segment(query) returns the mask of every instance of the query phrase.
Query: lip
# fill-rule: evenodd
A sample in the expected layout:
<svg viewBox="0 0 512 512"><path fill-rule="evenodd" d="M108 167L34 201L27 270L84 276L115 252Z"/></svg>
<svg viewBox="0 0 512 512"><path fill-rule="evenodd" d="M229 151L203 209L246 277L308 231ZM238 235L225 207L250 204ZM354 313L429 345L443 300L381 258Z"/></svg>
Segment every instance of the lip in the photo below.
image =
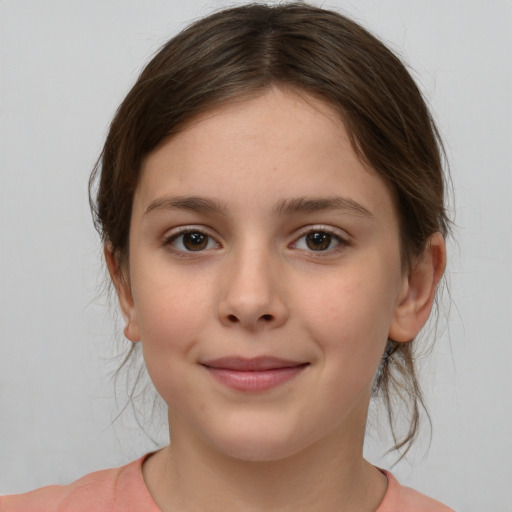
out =
<svg viewBox="0 0 512 512"><path fill-rule="evenodd" d="M308 362L299 362L272 357L264 356L254 358L226 357L202 362L201 365L219 382L224 385L237 391L254 392L270 390L283 384L294 378L304 371L309 364Z"/></svg>

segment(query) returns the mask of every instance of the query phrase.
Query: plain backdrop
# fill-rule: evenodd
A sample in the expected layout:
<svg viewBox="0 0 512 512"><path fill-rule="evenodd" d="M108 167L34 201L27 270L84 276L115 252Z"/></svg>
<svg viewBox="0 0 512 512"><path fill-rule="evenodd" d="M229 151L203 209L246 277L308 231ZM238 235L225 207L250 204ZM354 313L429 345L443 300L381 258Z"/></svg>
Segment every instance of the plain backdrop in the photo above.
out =
<svg viewBox="0 0 512 512"><path fill-rule="evenodd" d="M118 330L113 309L102 290L101 248L90 218L87 196L88 175L99 153L112 115L150 55L167 39L195 19L215 9L242 2L159 0L2 0L0 12L0 493L20 492L51 483L67 483L88 472L125 463L156 447L135 422L129 409L115 421L126 400L121 387L115 400L112 373L119 361L114 356L126 348ZM440 336L430 357L423 360L423 376L433 427L430 450L428 429L410 456L392 469L400 480L462 511L473 512L485 510L512 511L510 488L512 480L512 340L512 163L512 2L508 0L332 0L321 4L350 15L382 38L408 62L432 109L447 144L455 192L456 224L454 241L449 244L449 276L451 301L445 301L443 309L450 312L446 331ZM372 436L367 447L368 457L376 464L389 467L393 457L383 457L377 436Z"/></svg>

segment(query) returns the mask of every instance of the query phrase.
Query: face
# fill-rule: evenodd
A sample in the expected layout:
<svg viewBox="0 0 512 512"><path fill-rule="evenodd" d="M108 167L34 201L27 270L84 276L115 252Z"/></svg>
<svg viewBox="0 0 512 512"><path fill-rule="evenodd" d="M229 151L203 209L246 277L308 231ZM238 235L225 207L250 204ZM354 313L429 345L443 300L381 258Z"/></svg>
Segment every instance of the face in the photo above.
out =
<svg viewBox="0 0 512 512"><path fill-rule="evenodd" d="M271 460L285 457L322 443L330 449L341 443L357 445L362 438L373 378L389 335L407 291L407 278L402 275L398 226L392 196L378 174L364 168L350 144L345 128L336 112L322 102L288 90L272 89L259 97L223 107L194 122L146 158L134 199L130 232L128 284L119 288L129 339L141 342L146 365L156 388L168 405L172 443L189 443L245 460Z"/></svg>

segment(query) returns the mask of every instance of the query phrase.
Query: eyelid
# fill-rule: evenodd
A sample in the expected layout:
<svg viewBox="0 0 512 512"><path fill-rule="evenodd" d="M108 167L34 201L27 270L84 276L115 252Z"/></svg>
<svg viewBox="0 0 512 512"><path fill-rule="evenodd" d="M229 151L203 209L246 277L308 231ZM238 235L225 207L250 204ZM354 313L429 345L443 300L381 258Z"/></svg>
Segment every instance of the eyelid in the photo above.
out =
<svg viewBox="0 0 512 512"><path fill-rule="evenodd" d="M299 238L299 237L312 232L325 232L331 234L347 241L348 242L350 240L351 236L347 231L341 228L335 227L330 225L322 224L309 224L311 225L304 226L298 229L296 232L295 238Z"/></svg>

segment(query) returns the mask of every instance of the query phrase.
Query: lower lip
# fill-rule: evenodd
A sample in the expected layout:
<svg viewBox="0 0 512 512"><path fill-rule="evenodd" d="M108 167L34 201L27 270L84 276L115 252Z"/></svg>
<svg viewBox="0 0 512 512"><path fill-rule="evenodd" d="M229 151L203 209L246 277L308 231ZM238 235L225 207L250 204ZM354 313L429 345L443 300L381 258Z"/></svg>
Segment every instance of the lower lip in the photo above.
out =
<svg viewBox="0 0 512 512"><path fill-rule="evenodd" d="M207 369L214 378L226 386L239 391L252 392L264 391L272 389L281 385L291 380L301 373L306 368L307 364L290 367L280 368L257 371L243 371L221 368L215 368L206 366Z"/></svg>

